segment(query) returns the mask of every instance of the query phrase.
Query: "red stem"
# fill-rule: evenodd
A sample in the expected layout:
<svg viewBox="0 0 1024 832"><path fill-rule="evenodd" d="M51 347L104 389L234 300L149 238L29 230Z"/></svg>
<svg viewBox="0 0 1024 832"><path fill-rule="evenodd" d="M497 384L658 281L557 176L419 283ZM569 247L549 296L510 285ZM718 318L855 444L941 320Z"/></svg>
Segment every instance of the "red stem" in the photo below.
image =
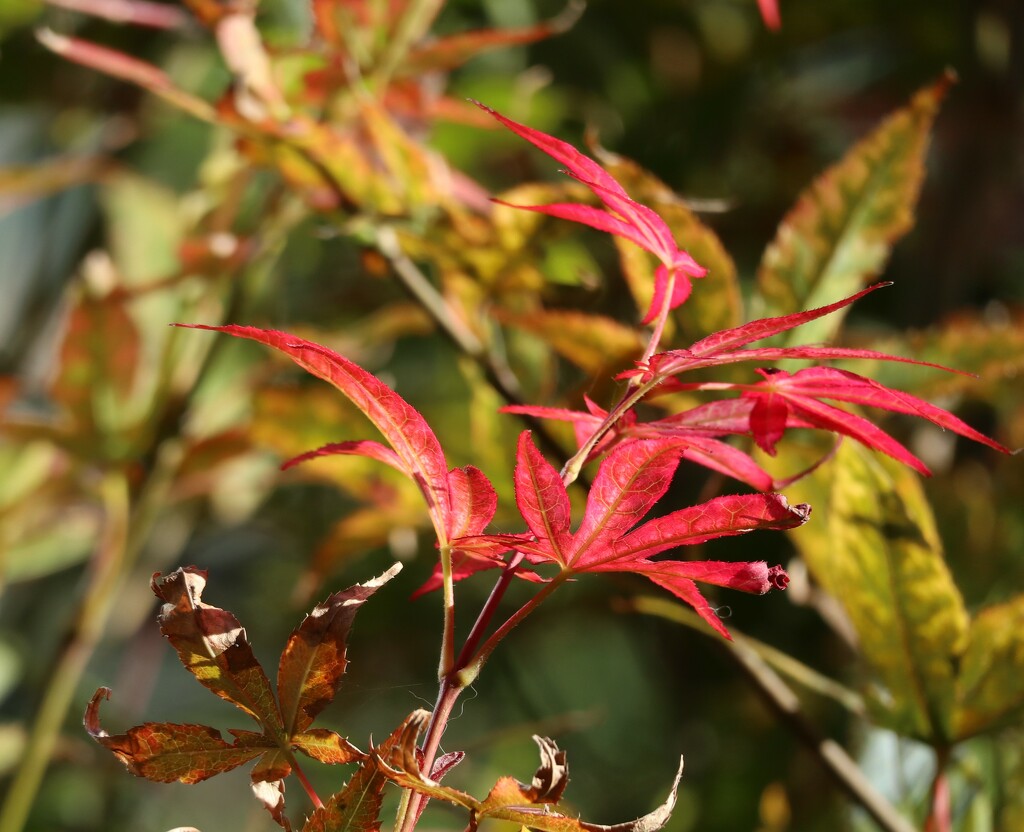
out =
<svg viewBox="0 0 1024 832"><path fill-rule="evenodd" d="M662 336L668 315L671 310L671 303L676 277L676 269L669 269L662 306L657 315L652 336L642 357L641 364L645 366L657 349Z"/></svg>
<svg viewBox="0 0 1024 832"><path fill-rule="evenodd" d="M501 575L491 591L455 663L457 670L463 669L469 665L473 652L482 639L487 626L490 622L504 594L510 585L519 565L524 557L522 553L516 552L513 557L506 565Z"/></svg>
<svg viewBox="0 0 1024 832"><path fill-rule="evenodd" d="M306 776L293 755L288 755L291 757L290 762L292 765L292 769L312 803L315 809L323 809L323 804L311 783Z"/></svg>
<svg viewBox="0 0 1024 832"><path fill-rule="evenodd" d="M949 761L949 751L945 749L936 749L936 771L931 790L931 798L929 814L924 827L925 832L952 832L952 813L949 780L946 769Z"/></svg>

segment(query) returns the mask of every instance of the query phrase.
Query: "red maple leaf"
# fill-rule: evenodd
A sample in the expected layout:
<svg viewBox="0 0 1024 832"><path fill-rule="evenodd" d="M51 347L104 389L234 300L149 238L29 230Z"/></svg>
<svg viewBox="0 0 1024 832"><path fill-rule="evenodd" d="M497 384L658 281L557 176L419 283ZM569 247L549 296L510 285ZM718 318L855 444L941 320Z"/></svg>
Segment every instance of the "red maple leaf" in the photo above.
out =
<svg viewBox="0 0 1024 832"><path fill-rule="evenodd" d="M652 322L662 309L666 294L670 294L669 309L675 309L689 297L692 287L690 278L704 277L708 270L699 265L686 251L679 248L667 224L654 210L631 199L621 185L596 162L561 140L511 120L478 102L473 102L508 128L566 166L565 173L587 186L602 202L604 210L589 205L573 203L558 203L531 206L515 205L497 200L500 204L574 221L629 240L657 257L661 263L655 273L654 294L650 306L642 321L643 325Z"/></svg>
<svg viewBox="0 0 1024 832"><path fill-rule="evenodd" d="M358 440L332 443L285 462L285 468L319 456L356 454L370 457L390 465L410 477L420 488L439 540L443 544L456 537L480 534L493 517L498 502L493 487L481 470L471 466L449 470L439 441L423 416L404 399L368 371L323 346L283 332L236 325L210 326L177 324L186 327L221 332L262 343L282 352L301 368L331 384L353 402L379 430L390 446L371 440Z"/></svg>
<svg viewBox="0 0 1024 832"><path fill-rule="evenodd" d="M781 19L777 0L758 0L759 7L764 23L771 30L776 31L781 28Z"/></svg>
<svg viewBox="0 0 1024 832"><path fill-rule="evenodd" d="M670 439L625 441L604 458L589 492L585 513L578 530L572 532L568 492L558 472L538 451L527 431L519 439L515 477L516 503L530 533L521 535L490 535L453 541L453 546L470 554L459 577L504 564L499 551L515 549L532 564L555 563L565 578L588 572L629 572L645 576L691 605L716 630L728 638L728 631L695 585L699 581L755 593L786 587L789 578L781 566L769 566L764 562L653 560L655 556L675 548L760 529L790 529L805 523L811 509L805 505L792 506L779 494L726 495L639 524L668 489L686 445Z"/></svg>
<svg viewBox="0 0 1024 832"><path fill-rule="evenodd" d="M689 391L739 391L742 397L711 402L656 420L638 424L633 411L605 432L589 459L627 439L670 439L686 447L685 457L763 491L777 490L805 475L820 464L784 480L774 480L750 456L719 438L730 435L750 435L761 448L771 455L787 428L819 429L850 438L889 455L925 475L931 474L925 465L906 448L866 418L819 401L825 399L883 409L924 418L941 427L1005 453L1011 450L978 432L946 410L852 372L826 367L813 367L794 372L758 369L764 380L753 384L708 382L683 384L674 377L693 370L748 361L866 359L915 364L955 372L959 371L931 363L865 349L809 345L749 348L750 343L769 338L841 309L888 283L879 283L835 303L798 313L755 321L714 333L688 347L658 354L621 377L640 377L645 383L656 382L651 393ZM606 425L607 412L588 400L586 411L530 406L507 407L504 411L572 422L579 448Z"/></svg>

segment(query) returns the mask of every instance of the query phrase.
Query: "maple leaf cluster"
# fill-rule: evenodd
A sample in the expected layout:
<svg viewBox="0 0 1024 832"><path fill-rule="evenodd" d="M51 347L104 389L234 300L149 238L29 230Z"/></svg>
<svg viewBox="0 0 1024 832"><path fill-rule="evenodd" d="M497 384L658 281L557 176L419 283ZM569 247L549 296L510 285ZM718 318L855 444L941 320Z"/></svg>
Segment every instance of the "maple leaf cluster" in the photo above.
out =
<svg viewBox="0 0 1024 832"><path fill-rule="evenodd" d="M514 473L515 501L524 528L507 533L488 530L498 506L497 492L485 474L474 466L450 467L440 441L422 414L373 374L331 349L285 332L240 325L182 325L255 341L281 352L302 369L334 386L375 425L383 439L335 441L285 462L285 468L319 457L359 455L387 465L410 479L422 496L439 545L439 564L418 594L445 588L446 630L439 701L470 683L460 674L483 663L492 647L533 608L529 603L505 622L482 648L476 627L457 659L451 644L454 584L484 570L502 569L497 589L515 577L543 585L535 600L561 583L587 573L632 573L646 578L691 606L710 627L728 639L729 632L697 584L709 584L755 594L786 588L789 578L782 566L760 561L697 560L684 558L685 547L759 530L788 530L808 522L811 506L791 503L779 492L808 471L781 479L771 476L751 453L727 440L744 436L770 456L790 429L818 430L886 454L922 474L930 473L921 459L870 420L835 403L912 415L1003 452L1009 450L935 405L848 370L819 365L793 371L763 365L779 361L873 360L940 366L866 349L815 345L751 346L838 311L885 285L880 283L823 307L721 329L683 349L657 350L667 314L690 297L693 280L709 273L677 243L662 216L628 196L623 186L599 164L563 142L482 107L499 122L564 165L568 174L588 187L601 206L572 203L511 206L577 222L627 240L654 255L653 299L641 322L654 325L647 351L634 368L619 375L625 391L608 409L585 397L583 410L523 404L503 408L505 413L571 422L578 449L560 471L540 452L529 430L519 435ZM363 753L334 732L311 728L314 717L333 699L345 667L345 639L356 608L397 571L330 597L291 636L280 664L276 696L234 616L201 602L205 574L191 568L154 581L153 589L164 602L160 626L197 680L256 719L261 732L234 730L231 744L207 726L148 723L112 737L99 725L98 708L107 690L98 691L85 715L88 731L136 773L151 779L194 782L255 759L254 791L280 825L290 828L283 812L283 777L298 769L296 751L328 763L358 763L359 769L346 787L316 808L303 829L374 828L384 785L391 781L418 794L408 803L404 829L413 829L427 799L444 799L470 812L470 829L486 818L510 820L537 829L601 829L539 806L557 803L565 784L564 758L553 743L538 737L543 763L532 787L504 777L482 801L437 782L462 756L434 756L442 728L426 713L413 714L382 744ZM662 514L655 512L684 460L719 472L749 489ZM644 401L671 393L713 393L719 397L645 422L636 408ZM759 365L752 381L682 381L686 373L752 362ZM574 525L569 488L591 462L597 465L579 522ZM668 819L675 788L664 808L622 829L657 829ZM486 626L493 611L488 606L477 622ZM417 739L426 726L429 740L420 748Z"/></svg>
<svg viewBox="0 0 1024 832"><path fill-rule="evenodd" d="M531 581L549 580L526 568L554 564L561 579L591 572L629 572L644 576L692 606L710 626L728 638L728 631L694 581L755 593L785 588L789 578L781 566L763 563L653 559L669 551L759 529L791 529L808 521L810 506L790 504L776 491L808 471L780 481L768 474L751 455L725 441L728 436L747 436L770 455L789 428L815 429L851 439L886 454L926 475L930 471L912 452L865 417L826 402L838 401L912 415L1006 453L1008 449L978 432L948 411L849 371L818 366L795 371L759 368L760 381L683 383L677 377L691 371L750 361L867 359L940 366L871 350L827 346L749 347L846 307L886 284L880 283L827 306L718 331L684 348L655 353L621 377L631 380L632 391L610 412L587 399L585 411L523 405L505 407L505 412L573 422L580 450L575 467L604 456L589 492L582 523L572 532L568 491L570 465L560 475L524 432L519 441L515 474L516 504L528 531L512 534L485 534L497 506L496 490L477 467L448 468L440 442L421 414L373 375L325 347L282 332L243 326L195 326L259 342L281 351L302 368L336 386L372 421L391 447L367 440L332 443L289 461L285 467L320 456L358 454L384 462L410 477L422 492L440 547L452 554L451 577L455 582L485 569L508 567L510 552L517 557L516 575ZM620 184L597 163L568 144L479 105L502 124L566 166L567 173L590 188L604 207L570 203L515 207L575 221L630 240L658 256L653 303L642 320L646 323L686 300L692 288L689 279L707 273L675 241L658 213L630 198ZM735 479L763 493L727 495L641 523L669 489L676 468L684 458ZM643 398L678 391L739 392L739 397L715 400L653 421L639 422L634 408ZM441 564L420 593L443 585Z"/></svg>

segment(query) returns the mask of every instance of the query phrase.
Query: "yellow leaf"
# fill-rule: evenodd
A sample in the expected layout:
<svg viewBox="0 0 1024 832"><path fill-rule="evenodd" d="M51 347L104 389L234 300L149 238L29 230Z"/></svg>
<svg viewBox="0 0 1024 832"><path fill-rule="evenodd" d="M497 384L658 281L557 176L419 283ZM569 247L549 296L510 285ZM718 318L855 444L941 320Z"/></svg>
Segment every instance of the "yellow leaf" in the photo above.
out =
<svg viewBox="0 0 1024 832"><path fill-rule="evenodd" d="M496 308L495 314L502 322L538 335L563 357L580 367L590 376L604 376L629 367L632 360L638 358L642 352L643 345L639 334L633 329L603 316L588 314L572 310L537 310L519 316Z"/></svg>
<svg viewBox="0 0 1024 832"><path fill-rule="evenodd" d="M1021 713L1024 708L1024 594L1007 603L985 609L971 622L967 649L963 657L957 682L957 704L954 724L955 736L959 739L990 729Z"/></svg>
<svg viewBox="0 0 1024 832"><path fill-rule="evenodd" d="M845 443L823 472L786 492L792 501L810 496L816 514L806 528L791 534L817 581L837 598L849 617L858 638L861 655L872 677L868 700L876 718L898 732L939 743L952 739L957 663L967 644L968 618L963 602L944 560L933 517L915 472L852 443Z"/></svg>

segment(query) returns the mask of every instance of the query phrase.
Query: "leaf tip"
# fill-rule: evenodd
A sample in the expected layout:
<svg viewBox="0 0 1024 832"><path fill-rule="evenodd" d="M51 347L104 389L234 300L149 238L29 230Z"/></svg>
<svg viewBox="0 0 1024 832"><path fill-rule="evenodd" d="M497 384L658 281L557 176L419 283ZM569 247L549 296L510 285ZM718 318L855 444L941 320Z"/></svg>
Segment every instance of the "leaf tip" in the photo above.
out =
<svg viewBox="0 0 1024 832"><path fill-rule="evenodd" d="M71 40L67 36L61 35L48 27L40 27L35 30L35 36L37 41L46 48L55 53L61 55L65 54L69 51L71 44Z"/></svg>
<svg viewBox="0 0 1024 832"><path fill-rule="evenodd" d="M785 590L788 586L791 579L785 569L779 565L768 568L767 579L771 587L780 590Z"/></svg>
<svg viewBox="0 0 1024 832"><path fill-rule="evenodd" d="M109 736L108 734L102 727L99 720L99 708L102 701L109 700L112 692L109 687L101 686L96 690L87 706L83 719L83 725L90 736L97 740Z"/></svg>

